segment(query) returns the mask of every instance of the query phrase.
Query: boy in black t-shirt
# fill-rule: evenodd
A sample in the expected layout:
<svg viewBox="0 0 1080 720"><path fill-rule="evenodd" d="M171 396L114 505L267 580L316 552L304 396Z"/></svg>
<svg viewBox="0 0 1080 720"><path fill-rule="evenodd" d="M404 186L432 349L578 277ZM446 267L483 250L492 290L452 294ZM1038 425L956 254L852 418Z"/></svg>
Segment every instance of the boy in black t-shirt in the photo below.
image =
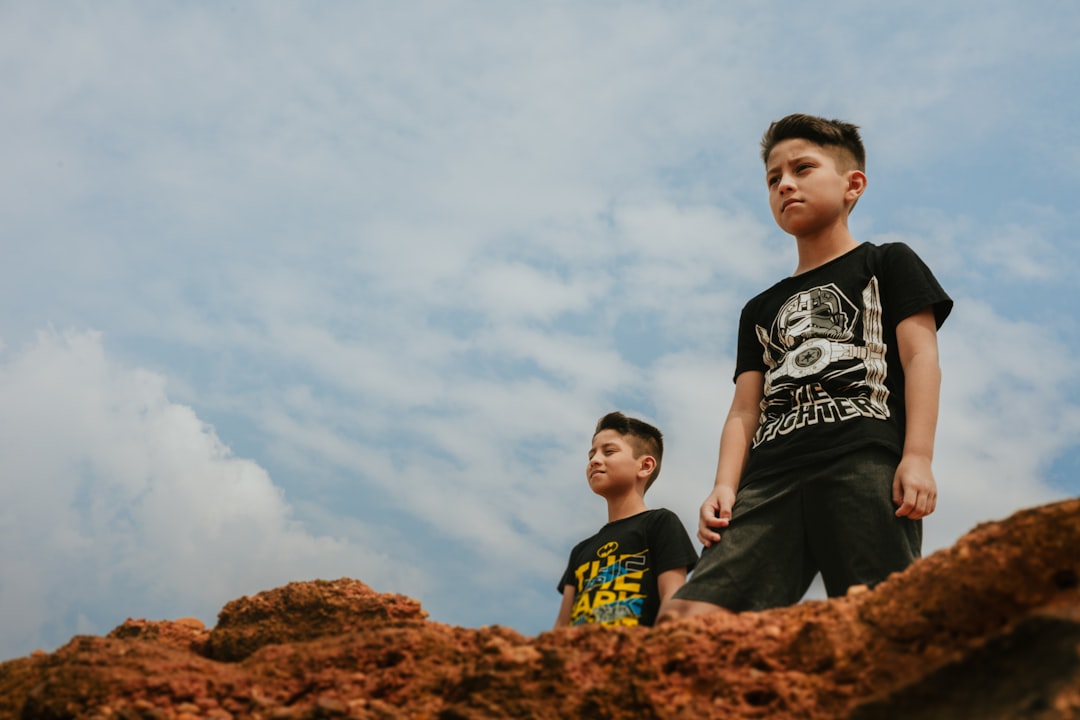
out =
<svg viewBox="0 0 1080 720"><path fill-rule="evenodd" d="M935 510L937 491L931 467L941 378L936 334L953 304L927 267L907 245L858 243L848 230L848 215L866 188L865 153L856 125L805 115L790 115L772 124L761 141L770 205L776 223L796 240L799 261L794 273L746 303L740 319L734 398L722 432L714 489L701 506L698 536L706 547L694 575L660 611L660 621L720 610L757 610L798 603L819 571L830 596L842 595L854 584L874 585L921 555L922 519Z"/></svg>
<svg viewBox="0 0 1080 720"><path fill-rule="evenodd" d="M660 431L648 423L614 412L602 417L596 427L588 457L587 478L591 489L607 501L609 522L596 534L577 544L571 552L569 563L557 589L564 595L554 628L587 623L614 626L652 626L662 600L668 599L685 581L687 573L696 563L697 554L683 525L675 513L665 509L647 510L643 496L659 474L663 451L663 440Z"/></svg>

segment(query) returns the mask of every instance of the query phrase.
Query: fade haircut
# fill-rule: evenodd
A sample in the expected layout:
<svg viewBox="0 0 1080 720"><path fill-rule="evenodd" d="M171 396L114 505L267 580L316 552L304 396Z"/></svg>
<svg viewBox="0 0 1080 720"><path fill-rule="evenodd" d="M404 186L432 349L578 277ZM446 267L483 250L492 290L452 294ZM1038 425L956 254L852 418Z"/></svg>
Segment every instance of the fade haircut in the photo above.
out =
<svg viewBox="0 0 1080 720"><path fill-rule="evenodd" d="M620 412L616 411L607 414L598 421L593 437L605 430L612 430L624 438L631 447L636 458L646 455L652 456L656 462L656 466L647 480L645 490L646 492L659 475L663 452L663 437L659 429L639 419L628 417Z"/></svg>
<svg viewBox="0 0 1080 720"><path fill-rule="evenodd" d="M855 169L865 173L866 166L865 149L856 125L835 119L830 120L806 114L792 114L770 124L761 141L762 157L763 162L767 163L769 155L776 145L784 140L795 139L803 139L817 144L832 152L837 161L838 167L842 172Z"/></svg>

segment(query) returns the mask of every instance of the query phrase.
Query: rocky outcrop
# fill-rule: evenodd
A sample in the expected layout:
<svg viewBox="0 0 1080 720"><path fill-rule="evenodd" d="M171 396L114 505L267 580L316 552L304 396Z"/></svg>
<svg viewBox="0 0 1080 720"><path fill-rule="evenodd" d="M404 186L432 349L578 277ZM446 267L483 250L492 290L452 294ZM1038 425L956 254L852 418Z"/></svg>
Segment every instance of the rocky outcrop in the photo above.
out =
<svg viewBox="0 0 1080 720"><path fill-rule="evenodd" d="M651 629L572 628L528 638L501 626L471 629L430 622L418 602L399 595L379 594L354 579L296 583L228 603L210 631L195 620L152 622L131 619L104 637L78 636L52 654L41 653L0 664L0 718L268 718L650 718L949 718L1080 718L1080 499L1023 511L1006 520L979 526L952 547L924 559L871 590L854 590L845 597L759 613L717 614Z"/></svg>

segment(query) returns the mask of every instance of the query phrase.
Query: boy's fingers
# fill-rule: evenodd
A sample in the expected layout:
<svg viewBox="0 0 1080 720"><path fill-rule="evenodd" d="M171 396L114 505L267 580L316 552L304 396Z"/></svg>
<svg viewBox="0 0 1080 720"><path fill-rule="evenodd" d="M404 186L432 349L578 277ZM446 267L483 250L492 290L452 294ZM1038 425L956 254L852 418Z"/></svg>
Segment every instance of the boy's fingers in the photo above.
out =
<svg viewBox="0 0 1080 720"><path fill-rule="evenodd" d="M906 517L913 520L921 519L932 513L936 507L936 496L926 492L920 493L913 491L909 495L913 497L906 497L895 513L897 517Z"/></svg>
<svg viewBox="0 0 1080 720"><path fill-rule="evenodd" d="M728 516L702 515L701 519L698 527L711 529L716 528L722 528L727 527L730 523L730 517Z"/></svg>
<svg viewBox="0 0 1080 720"><path fill-rule="evenodd" d="M699 540L702 542L705 547L709 547L714 542L719 542L721 539L721 535L716 531L704 526L699 527L697 535Z"/></svg>
<svg viewBox="0 0 1080 720"><path fill-rule="evenodd" d="M705 547L710 547L712 543L721 541L721 535L716 528L724 528L728 526L730 522L730 513L725 513L725 515L718 517L715 511L710 511L702 510L697 536Z"/></svg>

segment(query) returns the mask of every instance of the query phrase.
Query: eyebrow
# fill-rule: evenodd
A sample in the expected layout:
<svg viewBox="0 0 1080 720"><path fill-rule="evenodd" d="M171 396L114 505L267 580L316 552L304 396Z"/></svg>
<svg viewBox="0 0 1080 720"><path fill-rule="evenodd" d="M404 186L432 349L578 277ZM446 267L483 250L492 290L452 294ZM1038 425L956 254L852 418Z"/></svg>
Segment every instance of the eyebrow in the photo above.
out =
<svg viewBox="0 0 1080 720"><path fill-rule="evenodd" d="M789 164L796 164L803 161L810 160L816 161L815 157L806 153L790 159ZM785 164L783 162L766 168L766 175L769 176L776 172L779 168Z"/></svg>
<svg viewBox="0 0 1080 720"><path fill-rule="evenodd" d="M598 449L601 450L605 449L609 447L613 447L618 448L618 444L613 442L605 442L600 445L599 448L594 447L589 450L588 457L592 457L596 453Z"/></svg>

